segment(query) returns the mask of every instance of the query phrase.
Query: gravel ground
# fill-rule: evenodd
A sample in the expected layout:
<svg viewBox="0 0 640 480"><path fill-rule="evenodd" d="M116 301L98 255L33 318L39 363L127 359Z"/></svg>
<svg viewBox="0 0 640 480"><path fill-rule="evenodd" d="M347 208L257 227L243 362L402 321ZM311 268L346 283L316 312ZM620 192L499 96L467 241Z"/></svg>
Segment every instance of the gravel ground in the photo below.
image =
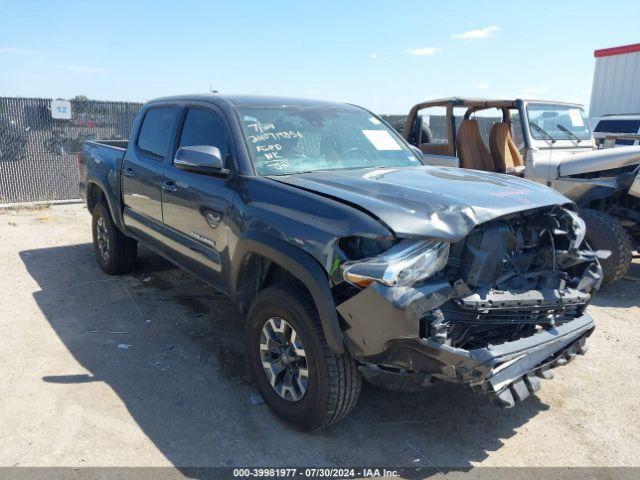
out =
<svg viewBox="0 0 640 480"><path fill-rule="evenodd" d="M0 210L0 290L2 298L0 360L3 374L0 378L0 466L102 466L373 465L465 467L470 466L640 466L640 332L640 280L629 279L599 293L589 311L598 324L587 355L556 371L555 379L544 381L538 395L508 411L491 406L487 399L459 386L440 384L421 394L401 395L366 387L355 411L340 424L314 435L296 432L280 422L258 401L242 356L242 317L230 302L210 288L151 253L143 250L134 274L115 278L101 273L93 257L88 214L82 205L60 205L32 210ZM629 275L640 278L640 263L637 259Z"/></svg>

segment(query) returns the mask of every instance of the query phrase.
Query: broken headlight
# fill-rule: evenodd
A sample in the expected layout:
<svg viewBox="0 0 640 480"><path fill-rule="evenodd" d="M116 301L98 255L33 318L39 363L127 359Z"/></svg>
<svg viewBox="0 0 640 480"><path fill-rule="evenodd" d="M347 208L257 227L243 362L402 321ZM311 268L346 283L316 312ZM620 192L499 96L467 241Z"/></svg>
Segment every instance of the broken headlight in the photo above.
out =
<svg viewBox="0 0 640 480"><path fill-rule="evenodd" d="M572 243L572 248L579 249L584 240L586 232L586 225L584 221L577 213L570 210L566 209L567 214L571 217L572 222L573 232L575 236Z"/></svg>
<svg viewBox="0 0 640 480"><path fill-rule="evenodd" d="M364 288L376 282L389 286L409 286L432 275L442 269L447 263L449 251L449 243L433 241L413 240L403 240L382 254L371 258L355 261L347 262L342 265L343 279L355 285Z"/></svg>

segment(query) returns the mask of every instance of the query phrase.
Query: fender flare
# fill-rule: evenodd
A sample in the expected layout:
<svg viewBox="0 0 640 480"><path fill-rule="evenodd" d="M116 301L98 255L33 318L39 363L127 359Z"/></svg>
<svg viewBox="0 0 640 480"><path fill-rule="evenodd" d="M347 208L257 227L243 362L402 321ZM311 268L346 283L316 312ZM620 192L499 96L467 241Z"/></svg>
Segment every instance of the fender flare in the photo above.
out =
<svg viewBox="0 0 640 480"><path fill-rule="evenodd" d="M334 302L326 272L315 258L301 249L283 240L268 234L256 231L249 231L237 242L230 270L230 287L231 297L235 299L237 292L240 272L245 259L248 254L257 254L275 263L288 271L302 283L309 291L317 309L327 343L331 350L338 355L344 353L344 336L340 326Z"/></svg>
<svg viewBox="0 0 640 480"><path fill-rule="evenodd" d="M92 188L98 188L102 191L104 199L105 199L115 225L124 233L126 232L126 226L125 228L121 210L113 203L120 203L115 200L113 191L105 184L95 177L89 177L86 181L86 187L85 196L87 207L89 204L89 193Z"/></svg>
<svg viewBox="0 0 640 480"><path fill-rule="evenodd" d="M609 187L609 186L598 185L593 188L580 197L575 199L575 203L581 208L587 208L593 202L599 200L603 200L609 198L620 190L620 188Z"/></svg>

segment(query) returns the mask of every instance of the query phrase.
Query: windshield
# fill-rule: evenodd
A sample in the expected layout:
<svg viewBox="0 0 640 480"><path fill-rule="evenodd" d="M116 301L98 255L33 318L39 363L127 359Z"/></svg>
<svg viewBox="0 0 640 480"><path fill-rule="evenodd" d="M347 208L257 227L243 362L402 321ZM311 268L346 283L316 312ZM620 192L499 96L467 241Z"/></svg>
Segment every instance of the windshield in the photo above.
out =
<svg viewBox="0 0 640 480"><path fill-rule="evenodd" d="M549 136L554 140L570 140L574 141L587 140L591 139L591 133L585 112L582 108L576 106L552 104L539 104L533 103L527 105L527 113L530 126L530 132L533 138L539 140L550 140Z"/></svg>
<svg viewBox="0 0 640 480"><path fill-rule="evenodd" d="M347 106L293 106L289 107L238 107L249 151L257 173L261 175L283 175L322 170L354 169L372 167L396 167L421 165L421 161L393 130L389 128L380 120L365 110Z"/></svg>

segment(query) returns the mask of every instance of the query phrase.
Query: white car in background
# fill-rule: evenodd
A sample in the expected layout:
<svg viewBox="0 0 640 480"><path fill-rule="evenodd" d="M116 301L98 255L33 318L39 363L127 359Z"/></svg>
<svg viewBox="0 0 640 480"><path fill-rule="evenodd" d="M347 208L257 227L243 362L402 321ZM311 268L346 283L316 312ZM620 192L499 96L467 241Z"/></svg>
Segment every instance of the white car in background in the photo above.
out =
<svg viewBox="0 0 640 480"><path fill-rule="evenodd" d="M591 123L593 127L593 133L596 143L599 148L607 148L625 146L640 145L640 114L626 114L624 115L605 115L601 117L592 118Z"/></svg>

